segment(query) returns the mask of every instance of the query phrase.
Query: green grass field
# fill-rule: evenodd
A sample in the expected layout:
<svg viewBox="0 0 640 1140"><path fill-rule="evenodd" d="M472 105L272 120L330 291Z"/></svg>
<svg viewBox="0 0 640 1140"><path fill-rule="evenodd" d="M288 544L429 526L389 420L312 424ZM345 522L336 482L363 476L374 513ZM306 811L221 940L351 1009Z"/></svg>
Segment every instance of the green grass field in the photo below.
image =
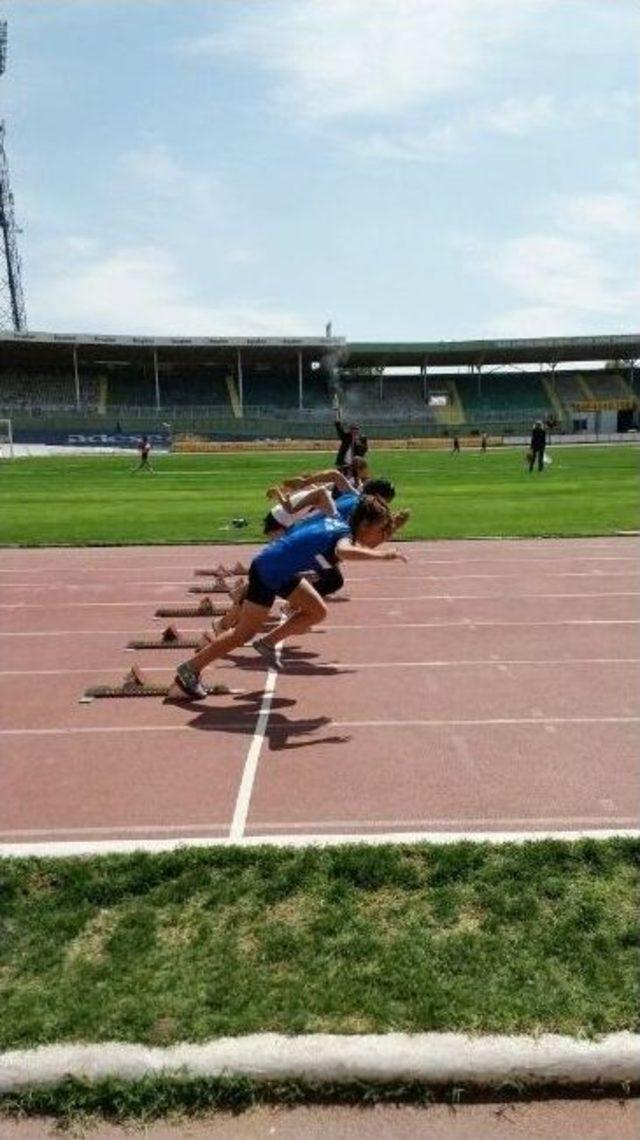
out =
<svg viewBox="0 0 640 1140"><path fill-rule="evenodd" d="M261 521L268 507L264 488L285 475L333 463L334 453L242 453L218 455L171 455L154 457L157 475L131 474L136 457L64 457L13 460L0 466L0 543L25 545L257 541L261 536ZM413 510L405 538L426 539L491 535L514 536L610 534L639 527L638 449L627 445L615 447L566 447L552 449L553 464L540 475L527 473L521 448L496 449L484 455L474 450L454 456L447 452L371 452L372 473L390 478L397 484L397 503ZM238 531L230 525L233 517L245 517L250 525Z"/></svg>
<svg viewBox="0 0 640 1140"><path fill-rule="evenodd" d="M234 848L59 860L13 860L0 863L0 916L4 933L0 950L0 1050L66 1040L123 1040L162 1044L259 1031L353 1033L401 1031L558 1032L592 1035L637 1027L638 981L637 840L617 840L515 845L387 846L292 850Z"/></svg>

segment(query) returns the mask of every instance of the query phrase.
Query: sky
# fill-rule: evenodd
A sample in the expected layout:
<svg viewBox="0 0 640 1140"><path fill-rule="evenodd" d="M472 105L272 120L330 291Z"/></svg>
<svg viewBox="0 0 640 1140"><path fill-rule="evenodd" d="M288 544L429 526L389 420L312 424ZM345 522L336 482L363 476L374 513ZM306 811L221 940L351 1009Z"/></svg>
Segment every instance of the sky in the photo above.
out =
<svg viewBox="0 0 640 1140"><path fill-rule="evenodd" d="M331 319L334 333L355 340L438 340L637 332L640 310L640 155L638 151L638 72L640 5L629 0L0 0L9 35L7 72L0 80L0 98L18 225L28 323L31 330L209 336L320 336Z"/></svg>

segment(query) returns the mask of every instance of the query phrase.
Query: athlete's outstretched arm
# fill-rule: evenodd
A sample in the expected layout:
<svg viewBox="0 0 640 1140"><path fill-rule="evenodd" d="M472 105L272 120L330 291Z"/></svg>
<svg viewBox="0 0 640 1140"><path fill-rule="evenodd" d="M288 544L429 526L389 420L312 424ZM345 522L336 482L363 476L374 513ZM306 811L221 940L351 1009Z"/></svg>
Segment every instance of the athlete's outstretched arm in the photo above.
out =
<svg viewBox="0 0 640 1140"><path fill-rule="evenodd" d="M360 545L348 538L340 539L336 547L336 554L340 560L398 560L408 562L407 556L394 547L386 546L382 549L374 549Z"/></svg>

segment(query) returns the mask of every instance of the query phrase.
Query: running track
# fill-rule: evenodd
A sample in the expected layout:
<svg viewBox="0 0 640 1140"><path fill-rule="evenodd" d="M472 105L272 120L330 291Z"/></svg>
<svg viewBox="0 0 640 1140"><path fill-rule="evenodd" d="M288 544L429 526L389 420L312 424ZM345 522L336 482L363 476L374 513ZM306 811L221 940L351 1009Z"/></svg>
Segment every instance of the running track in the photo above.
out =
<svg viewBox="0 0 640 1140"><path fill-rule="evenodd" d="M247 557L247 548L162 548L2 550L0 558L0 749L0 850L13 853L160 848L180 842L306 842L313 840L462 837L637 831L638 665L640 661L640 549L636 538L584 540L466 541L405 545L410 564L347 565L344 595L333 602L325 625L285 650L286 673L266 672L249 647L208 674L245 691L237 697L211 697L203 704L169 707L152 698L77 703L84 686L118 681L134 660L163 680L185 651L124 652L127 639L163 628L152 616L159 603L186 603L194 568ZM206 619L178 621L183 631L203 628Z"/></svg>

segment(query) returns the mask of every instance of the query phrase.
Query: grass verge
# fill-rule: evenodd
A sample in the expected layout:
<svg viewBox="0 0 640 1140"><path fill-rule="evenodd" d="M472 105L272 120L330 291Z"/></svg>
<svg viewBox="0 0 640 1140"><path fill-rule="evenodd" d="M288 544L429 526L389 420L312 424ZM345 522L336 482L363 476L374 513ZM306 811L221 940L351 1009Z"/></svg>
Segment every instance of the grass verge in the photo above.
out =
<svg viewBox="0 0 640 1140"><path fill-rule="evenodd" d="M0 489L0 543L32 545L262 541L262 520L267 510L266 488L286 475L333 464L334 453L173 455L154 457L155 475L131 473L135 457L83 456L15 460L2 466ZM398 504L412 509L412 518L403 535L409 539L470 537L498 535L519 537L610 534L638 528L638 449L632 446L595 447L583 446L552 448L553 464L541 474L525 471L522 448L497 449L486 454L473 450L456 455L436 452L376 452L374 446L370 459L373 474L393 479L397 487ZM238 530L231 525L233 517L247 518L248 526Z"/></svg>
<svg viewBox="0 0 640 1140"><path fill-rule="evenodd" d="M554 1032L594 1036L638 1025L637 876L640 841L614 839L568 843L549 841L521 845L385 846L290 850L266 848L185 849L169 853L62 860L7 860L0 864L0 1050L62 1041L127 1041L161 1044L262 1031L351 1033L429 1030L510 1033Z"/></svg>
<svg viewBox="0 0 640 1140"><path fill-rule="evenodd" d="M467 1088L459 1086L430 1087L418 1082L395 1084L352 1082L336 1084L310 1084L302 1082L257 1082L245 1078L189 1079L156 1077L130 1082L106 1080L94 1083L72 1079L19 1093L0 1096L0 1117L36 1116L56 1119L62 1129L84 1130L104 1118L122 1125L141 1125L159 1118L179 1119L219 1112L238 1114L262 1105L292 1108L299 1105L351 1105L363 1108L375 1104L428 1106L440 1102L456 1105L487 1100L508 1103L520 1100L576 1097L616 1095L622 1099L638 1092L627 1086L563 1089L506 1084L498 1089Z"/></svg>

